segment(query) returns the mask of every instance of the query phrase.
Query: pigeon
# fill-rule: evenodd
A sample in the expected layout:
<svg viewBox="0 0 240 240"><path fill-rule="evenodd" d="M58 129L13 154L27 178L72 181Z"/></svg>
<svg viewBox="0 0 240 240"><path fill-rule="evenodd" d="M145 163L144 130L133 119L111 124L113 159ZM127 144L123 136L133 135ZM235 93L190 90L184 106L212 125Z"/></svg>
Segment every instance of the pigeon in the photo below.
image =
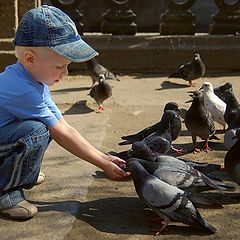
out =
<svg viewBox="0 0 240 240"><path fill-rule="evenodd" d="M227 150L228 150L234 145L237 140L237 139L233 137L236 135L237 128L238 130L240 127L240 108L237 108L235 114L235 115L224 135L224 145Z"/></svg>
<svg viewBox="0 0 240 240"><path fill-rule="evenodd" d="M87 72L91 77L92 79L92 84L91 88L96 84L94 83L99 82L99 77L101 74L104 75L105 79L111 79L119 81L118 77L116 73L113 73L100 64L99 64L95 58L92 58L92 59L86 62Z"/></svg>
<svg viewBox="0 0 240 240"><path fill-rule="evenodd" d="M159 128L153 133L148 136L141 141L146 144L150 149L156 152L157 152L155 149L158 149L159 154L160 153L166 153L170 150L172 142L172 134L171 130L174 125L173 123L174 123L177 118L178 121L180 117L179 116L175 111L171 110L166 110L163 115L161 120L161 124ZM168 150L166 147L166 151L163 151L163 148L159 148L159 145L157 148L155 141L159 142L159 136L162 140L166 141L165 142L164 146L170 146L170 148ZM169 144L166 143L168 142Z"/></svg>
<svg viewBox="0 0 240 240"><path fill-rule="evenodd" d="M236 135L233 137L237 139L236 143L229 149L225 157L224 161L224 165L225 169L231 178L239 185L240 185L240 129L236 130Z"/></svg>
<svg viewBox="0 0 240 240"><path fill-rule="evenodd" d="M193 61L185 63L178 68L177 71L169 75L169 78L181 78L189 82L190 86L193 86L192 81L199 78L204 76L205 72L205 66L201 58L199 53L195 53L195 55Z"/></svg>
<svg viewBox="0 0 240 240"><path fill-rule="evenodd" d="M195 153L200 151L196 147L196 138L198 135L201 139L205 140L204 147L204 151L208 152L208 150L211 150L208 145L208 141L211 135L212 136L216 136L214 135L215 131L215 128L211 115L208 110L204 107L203 93L197 90L190 93L193 93L191 94L192 100L187 101L186 103L191 102L192 102L191 106L190 107L187 111L185 117L185 123L186 127L190 132L192 137L193 147L193 152Z"/></svg>
<svg viewBox="0 0 240 240"><path fill-rule="evenodd" d="M230 190L234 189L232 185L226 184L220 181L215 181L209 178L204 174L194 168L190 165L179 159L168 155L161 155L157 157L156 162L149 161L142 159L136 158L132 158L127 161L128 162L135 160L139 161L149 173L157 177L161 180L169 184L177 187L185 191L192 192L197 192L215 189L223 193L223 190Z"/></svg>
<svg viewBox="0 0 240 240"><path fill-rule="evenodd" d="M217 122L221 125L223 126L223 130L225 130L226 123L224 119L224 115L226 108L226 103L225 103L218 97L214 94L213 87L211 83L209 82L204 82L200 90L203 89L204 103L205 108L211 113L213 120Z"/></svg>
<svg viewBox="0 0 240 240"><path fill-rule="evenodd" d="M218 87L216 87L214 88L214 92L220 99L224 101L222 98L222 95L225 90L229 90L232 91L232 84L229 82L225 83L225 84Z"/></svg>
<svg viewBox="0 0 240 240"><path fill-rule="evenodd" d="M224 120L229 126L235 117L237 108L240 108L240 105L237 100L234 94L231 90L225 90L222 94L222 99L226 104L226 109L224 115Z"/></svg>
<svg viewBox="0 0 240 240"><path fill-rule="evenodd" d="M148 136L155 132L163 126L163 121L162 120L155 124L140 131L135 134L120 137L125 141L119 143L119 145L124 145L133 143L139 141L141 141ZM171 126L170 128L172 141L176 140L179 135L181 131L181 121L180 117L178 113L180 111L178 107L178 104L174 102L170 102L166 104L164 108L164 112L168 110L171 110L175 112L175 116L171 121ZM173 150L178 151L176 152L181 152L181 150L176 149L171 146Z"/></svg>
<svg viewBox="0 0 240 240"><path fill-rule="evenodd" d="M162 127L160 127L154 132L143 139L141 145L143 148L150 149L146 151L151 151L156 157L160 154L164 154L168 152L171 148L172 138L171 131L171 127L175 119L179 117L174 110L166 110L163 115L161 121L162 122L158 125ZM137 154L139 153L134 152L134 148L129 149L129 150L117 153L117 156L122 158L126 160L127 159L131 157L140 157L142 156Z"/></svg>
<svg viewBox="0 0 240 240"><path fill-rule="evenodd" d="M90 91L90 96L95 100L99 107L99 111L105 110L102 104L102 103L112 95L112 89L110 85L106 82L104 75L100 75L99 78L99 83L93 87Z"/></svg>
<svg viewBox="0 0 240 240"><path fill-rule="evenodd" d="M147 172L143 166L137 161L131 161L128 163L130 171L131 171L136 192L140 198L146 203L148 207L152 209L164 222L158 230L155 235L159 234L164 230L171 220L184 223L189 225L203 230L209 233L215 233L216 229L212 226L204 219L188 197L189 194L178 188L162 181L162 180Z"/></svg>

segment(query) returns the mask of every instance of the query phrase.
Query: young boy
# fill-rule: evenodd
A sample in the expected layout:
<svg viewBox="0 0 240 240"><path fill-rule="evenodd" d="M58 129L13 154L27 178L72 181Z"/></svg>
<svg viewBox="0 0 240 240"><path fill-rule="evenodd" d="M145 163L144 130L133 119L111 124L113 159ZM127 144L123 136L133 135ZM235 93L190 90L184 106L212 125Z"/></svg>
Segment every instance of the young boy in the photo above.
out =
<svg viewBox="0 0 240 240"><path fill-rule="evenodd" d="M28 219L34 216L37 212L37 208L25 200L23 190L25 188L30 188L44 180L45 176L40 170L41 165L44 153L51 139L55 140L61 146L78 157L87 161L101 168L110 179L117 179L126 177L130 174L125 172L120 167L124 167L125 163L122 159L109 155L104 154L89 143L71 126L65 121L60 111L52 100L48 87L58 82L68 74L67 66L71 61L78 62L82 62L87 61L99 54L83 41L77 32L76 27L72 20L64 13L55 7L43 5L43 6L28 11L23 17L20 23L15 36L14 43L18 62L7 67L4 72L0 73L0 215L15 219Z"/></svg>

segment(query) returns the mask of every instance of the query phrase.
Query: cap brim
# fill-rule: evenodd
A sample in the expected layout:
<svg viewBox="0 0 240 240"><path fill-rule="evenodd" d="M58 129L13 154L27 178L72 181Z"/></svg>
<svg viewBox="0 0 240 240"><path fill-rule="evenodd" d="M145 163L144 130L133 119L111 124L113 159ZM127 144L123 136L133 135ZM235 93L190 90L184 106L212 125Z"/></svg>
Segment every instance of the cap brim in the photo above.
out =
<svg viewBox="0 0 240 240"><path fill-rule="evenodd" d="M65 44L54 46L47 47L49 48L60 55L68 59L73 62L84 62L89 60L93 58L98 55L99 55L98 52L97 52L85 42L81 39L80 40Z"/></svg>

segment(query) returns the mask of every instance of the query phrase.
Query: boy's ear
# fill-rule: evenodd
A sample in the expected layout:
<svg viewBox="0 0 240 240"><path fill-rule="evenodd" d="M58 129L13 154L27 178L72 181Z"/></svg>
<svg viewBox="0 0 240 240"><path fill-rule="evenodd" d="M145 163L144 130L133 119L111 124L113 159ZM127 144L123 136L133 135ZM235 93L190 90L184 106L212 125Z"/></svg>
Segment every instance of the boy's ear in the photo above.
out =
<svg viewBox="0 0 240 240"><path fill-rule="evenodd" d="M29 50L26 50L23 54L23 60L25 64L29 67L32 67L34 64L36 60L36 55L33 51Z"/></svg>

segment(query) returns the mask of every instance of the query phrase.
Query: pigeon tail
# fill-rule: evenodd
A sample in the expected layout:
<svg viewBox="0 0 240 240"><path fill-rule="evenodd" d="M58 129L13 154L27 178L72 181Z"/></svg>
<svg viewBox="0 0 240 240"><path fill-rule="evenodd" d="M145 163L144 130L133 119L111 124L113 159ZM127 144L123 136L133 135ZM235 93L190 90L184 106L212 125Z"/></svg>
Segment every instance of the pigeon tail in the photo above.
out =
<svg viewBox="0 0 240 240"><path fill-rule="evenodd" d="M196 210L196 217L198 221L201 225L198 225L198 227L200 227L202 229L211 233L215 233L216 232L216 228L211 225L202 217L197 209Z"/></svg>

